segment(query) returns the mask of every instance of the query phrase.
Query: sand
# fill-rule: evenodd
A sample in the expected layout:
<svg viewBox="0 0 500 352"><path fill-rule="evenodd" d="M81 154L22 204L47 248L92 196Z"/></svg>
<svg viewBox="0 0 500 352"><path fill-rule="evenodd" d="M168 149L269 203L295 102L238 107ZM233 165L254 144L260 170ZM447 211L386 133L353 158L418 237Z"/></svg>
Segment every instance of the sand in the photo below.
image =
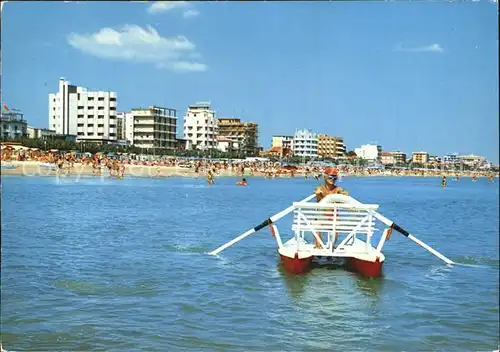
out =
<svg viewBox="0 0 500 352"><path fill-rule="evenodd" d="M196 173L194 167L186 168L175 166L158 166L136 165L126 165L124 176L141 177L204 177L204 172ZM1 162L1 174L6 175L29 176L55 176L67 173L65 171L57 170L54 164L32 161L11 161L11 162ZM342 173L343 176L370 177L383 176L405 177L403 176L422 177L440 177L442 172L430 170L423 175L410 173L406 174L394 174L390 172L380 172L371 174L359 173ZM69 174L71 176L83 176L110 177L109 172L106 168L102 168L101 175L97 175L94 171L91 165L84 165L80 163L75 163ZM217 177L242 177L235 172L229 170L221 170ZM253 176L261 177L265 176L264 173L256 172ZM295 177L305 177L301 172L296 172ZM249 169L247 167L245 174L246 177L251 176ZM466 173L462 172L460 177L471 177ZM290 174L283 174L279 177L290 177ZM449 174L450 178L456 174Z"/></svg>

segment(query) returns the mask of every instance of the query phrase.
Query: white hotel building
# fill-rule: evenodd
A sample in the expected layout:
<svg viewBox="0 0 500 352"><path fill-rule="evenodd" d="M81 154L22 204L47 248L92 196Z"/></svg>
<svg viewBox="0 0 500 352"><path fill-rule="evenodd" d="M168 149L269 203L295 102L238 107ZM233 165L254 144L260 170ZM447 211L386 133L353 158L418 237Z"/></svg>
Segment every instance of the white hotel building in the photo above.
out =
<svg viewBox="0 0 500 352"><path fill-rule="evenodd" d="M217 148L217 144L218 128L215 116L215 111L210 109L210 103L198 103L189 106L186 114L184 117L184 124L183 128L184 134L184 138L187 142L186 148L189 149L208 150Z"/></svg>
<svg viewBox="0 0 500 352"><path fill-rule="evenodd" d="M72 135L77 135L77 141L101 142L109 142L117 140L117 128L116 115L117 97L116 92L89 91L85 88L71 85L63 77L59 81L59 91L54 94L49 94L49 129L55 130L57 134Z"/></svg>
<svg viewBox="0 0 500 352"><path fill-rule="evenodd" d="M292 145L293 151L294 156L311 157L318 157L318 135L315 133L307 129L301 130L296 130L293 141Z"/></svg>
<svg viewBox="0 0 500 352"><path fill-rule="evenodd" d="M355 148L354 152L355 152L358 158L365 160L376 162L381 162L382 152L382 147L378 145L366 144L364 145L363 145L359 148Z"/></svg>

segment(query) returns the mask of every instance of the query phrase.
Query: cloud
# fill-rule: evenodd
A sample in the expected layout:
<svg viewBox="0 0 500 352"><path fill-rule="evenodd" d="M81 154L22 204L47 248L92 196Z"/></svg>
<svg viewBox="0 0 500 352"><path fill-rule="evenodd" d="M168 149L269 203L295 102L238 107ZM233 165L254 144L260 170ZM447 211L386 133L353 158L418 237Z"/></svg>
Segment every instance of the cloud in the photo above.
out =
<svg viewBox="0 0 500 352"><path fill-rule="evenodd" d="M198 16L200 14L199 11L198 11L194 9L190 9L183 12L183 17L185 18L189 18Z"/></svg>
<svg viewBox="0 0 500 352"><path fill-rule="evenodd" d="M189 2L185 1L157 1L152 3L150 7L148 8L148 12L153 14L156 13L161 13L169 11L176 8L185 8L190 6Z"/></svg>
<svg viewBox="0 0 500 352"><path fill-rule="evenodd" d="M404 48L400 46L397 47L393 50L397 51L414 52L428 52L443 53L444 49L438 44L431 44L427 46L426 46L410 48Z"/></svg>
<svg viewBox="0 0 500 352"><path fill-rule="evenodd" d="M154 64L157 68L180 72L198 72L207 70L207 65L197 62L193 62L189 59L196 55L196 46L184 36L166 37L162 37L155 29L149 26L146 29L136 25L124 25L121 29L117 30L110 28L102 28L98 32L91 34L81 34L71 33L68 37L68 42L70 45L84 53L105 59L128 61L138 63L145 63Z"/></svg>

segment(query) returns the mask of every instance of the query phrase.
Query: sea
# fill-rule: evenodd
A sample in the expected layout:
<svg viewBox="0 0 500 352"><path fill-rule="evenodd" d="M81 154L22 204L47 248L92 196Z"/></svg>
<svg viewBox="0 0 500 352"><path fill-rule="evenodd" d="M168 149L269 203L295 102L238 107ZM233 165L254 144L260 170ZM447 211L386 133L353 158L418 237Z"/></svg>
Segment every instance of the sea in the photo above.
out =
<svg viewBox="0 0 500 352"><path fill-rule="evenodd" d="M290 275L284 271L277 255L275 239L267 227L213 256L208 253L292 204L312 194L321 181L310 179L268 179L248 176L249 187L236 186L237 178L220 178L210 187L203 178L162 178L40 177L2 176L1 181L1 342L6 351L493 351L499 349L499 179L492 184L486 178L450 180L446 188L440 188L440 178L386 177L344 177L339 185L361 202L380 205L379 212L458 264L448 265L406 237L394 232L382 251L386 257L382 277L369 279L336 267L316 268L304 275ZM286 217L276 223L283 239L291 237L291 217Z"/></svg>

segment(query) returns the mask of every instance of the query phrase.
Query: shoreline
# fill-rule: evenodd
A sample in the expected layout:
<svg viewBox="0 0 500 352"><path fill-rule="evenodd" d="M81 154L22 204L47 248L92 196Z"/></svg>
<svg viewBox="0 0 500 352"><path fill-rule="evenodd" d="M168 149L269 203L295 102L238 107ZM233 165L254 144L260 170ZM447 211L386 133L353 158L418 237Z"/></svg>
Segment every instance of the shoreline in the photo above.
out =
<svg viewBox="0 0 500 352"><path fill-rule="evenodd" d="M1 166L1 174L8 176L50 176L54 177L61 176L77 177L82 176L113 178L105 167L100 176L94 172L92 165L84 165L80 163L75 163L68 175L66 170L57 170L54 164L32 161L13 161L11 162L2 162ZM174 166L125 165L124 178L129 177L142 177L159 178L178 177L195 178L206 177L204 171L197 173L194 171L194 167L186 168ZM424 172L415 172L409 171L398 173L388 171L374 172L370 174L366 173L352 172L341 172L341 176L346 177L441 177L445 172L451 180L458 173L460 177L471 178L474 176L487 178L487 172L481 172L479 176L477 172L453 172L438 170L431 170ZM215 177L232 177L241 178L242 176L231 170L221 170ZM252 175L247 168L244 177L267 177L264 172L256 172ZM295 178L305 178L304 172L298 170L295 174ZM294 178L289 174L283 174L271 178ZM314 179L314 174L310 172L308 178ZM499 176L496 173L495 178Z"/></svg>

